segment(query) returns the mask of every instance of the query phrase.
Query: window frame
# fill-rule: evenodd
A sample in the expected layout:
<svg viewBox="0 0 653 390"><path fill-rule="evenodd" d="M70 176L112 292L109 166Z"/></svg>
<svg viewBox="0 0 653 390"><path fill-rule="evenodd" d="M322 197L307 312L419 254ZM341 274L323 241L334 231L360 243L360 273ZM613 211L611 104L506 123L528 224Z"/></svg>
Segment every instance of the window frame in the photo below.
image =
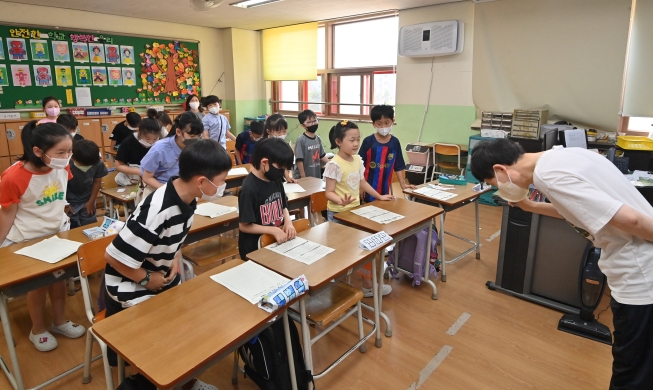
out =
<svg viewBox="0 0 653 390"><path fill-rule="evenodd" d="M374 74L396 74L396 66L380 66L334 69L334 49L335 26L339 25L384 18L398 17L398 11L391 11L360 17L354 17L322 22L318 24L318 28L325 28L325 57L326 69L317 69L317 76L321 76L322 102L333 102L340 103L340 76L348 76L359 75L361 79L361 104L369 104L373 102L374 96ZM371 106L360 106L359 114L340 114L340 106L324 104L320 111L315 113L321 118L330 119L345 116L350 119L369 120L369 111ZM281 100L281 81L273 81L271 90L272 94L272 111L288 116L296 116L300 112L308 108L308 104L299 103L299 111L280 110L281 103L277 103ZM298 81L298 100L308 102L308 81Z"/></svg>

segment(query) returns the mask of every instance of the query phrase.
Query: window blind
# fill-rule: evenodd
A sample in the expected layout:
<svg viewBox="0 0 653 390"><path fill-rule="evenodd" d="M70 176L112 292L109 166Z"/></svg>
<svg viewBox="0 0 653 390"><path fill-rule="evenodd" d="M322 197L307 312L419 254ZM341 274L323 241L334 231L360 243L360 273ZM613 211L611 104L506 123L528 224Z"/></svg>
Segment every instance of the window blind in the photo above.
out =
<svg viewBox="0 0 653 390"><path fill-rule="evenodd" d="M263 65L264 79L270 81L295 80L317 80L317 48L318 22L290 26L263 30L262 34L263 52Z"/></svg>

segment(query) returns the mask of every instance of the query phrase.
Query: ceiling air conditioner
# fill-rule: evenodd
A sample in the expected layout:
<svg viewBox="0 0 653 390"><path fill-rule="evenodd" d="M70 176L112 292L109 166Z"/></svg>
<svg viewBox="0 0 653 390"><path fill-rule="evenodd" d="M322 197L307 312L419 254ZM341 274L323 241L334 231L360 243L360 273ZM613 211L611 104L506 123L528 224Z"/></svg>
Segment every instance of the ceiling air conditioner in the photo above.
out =
<svg viewBox="0 0 653 390"><path fill-rule="evenodd" d="M401 27L399 35L399 55L407 57L430 57L457 54L463 52L464 34L464 23L459 20L431 22Z"/></svg>

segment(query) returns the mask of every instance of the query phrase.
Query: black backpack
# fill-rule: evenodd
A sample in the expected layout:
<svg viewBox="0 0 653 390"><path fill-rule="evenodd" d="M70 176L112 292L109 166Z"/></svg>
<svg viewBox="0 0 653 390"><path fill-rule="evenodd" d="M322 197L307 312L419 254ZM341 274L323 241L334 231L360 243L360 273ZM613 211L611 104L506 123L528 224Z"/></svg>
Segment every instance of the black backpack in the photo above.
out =
<svg viewBox="0 0 653 390"><path fill-rule="evenodd" d="M261 390L284 390L291 389L291 382L289 365L284 334L283 320L279 319L252 340L239 348L239 353L244 363L245 375L250 377ZM297 386L298 390L308 390L308 384L313 381L311 373L306 370L299 335L294 321L290 320L289 326L294 362Z"/></svg>

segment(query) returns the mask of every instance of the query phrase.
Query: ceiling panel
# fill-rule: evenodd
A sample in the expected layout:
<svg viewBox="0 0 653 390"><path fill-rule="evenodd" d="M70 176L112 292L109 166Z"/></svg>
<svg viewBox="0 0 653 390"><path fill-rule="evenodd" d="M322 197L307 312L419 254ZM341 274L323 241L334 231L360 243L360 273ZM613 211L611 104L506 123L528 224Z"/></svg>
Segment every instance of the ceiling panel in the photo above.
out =
<svg viewBox="0 0 653 390"><path fill-rule="evenodd" d="M191 8L187 0L112 0L108 1L86 0L23 0L18 3L53 7L132 17L138 17L155 20L217 28L225 28L230 27L254 30L363 14L389 10L414 8L443 3L455 2L461 0L288 0L249 9L244 9L228 5L239 0L226 0L217 8L205 11L196 11Z"/></svg>

